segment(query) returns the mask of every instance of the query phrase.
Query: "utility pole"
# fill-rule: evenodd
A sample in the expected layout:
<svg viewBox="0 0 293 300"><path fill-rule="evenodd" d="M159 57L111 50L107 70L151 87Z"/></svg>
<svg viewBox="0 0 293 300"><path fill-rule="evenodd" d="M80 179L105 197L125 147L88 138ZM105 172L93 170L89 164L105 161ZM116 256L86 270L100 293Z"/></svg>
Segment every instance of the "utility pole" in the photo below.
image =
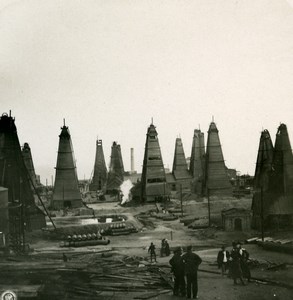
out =
<svg viewBox="0 0 293 300"><path fill-rule="evenodd" d="M180 185L180 193L181 207L181 215L183 218L183 206L182 191L182 182Z"/></svg>
<svg viewBox="0 0 293 300"><path fill-rule="evenodd" d="M46 177L46 199L48 202L48 181Z"/></svg>
<svg viewBox="0 0 293 300"><path fill-rule="evenodd" d="M20 210L21 216L21 226L22 242L22 252L25 253L25 201L22 196L21 192L22 188L22 181L20 177L19 186L19 200L20 206L21 212Z"/></svg>
<svg viewBox="0 0 293 300"><path fill-rule="evenodd" d="M211 222L210 209L210 199L209 188L207 188L207 193L208 207L208 222L209 228L211 226Z"/></svg>
<svg viewBox="0 0 293 300"><path fill-rule="evenodd" d="M164 203L164 209L166 212L166 182L164 182L164 195L163 199Z"/></svg>
<svg viewBox="0 0 293 300"><path fill-rule="evenodd" d="M263 186L261 186L260 196L261 200L260 198L261 202L260 200L261 204L261 234L262 242L264 242L264 218L263 203Z"/></svg>

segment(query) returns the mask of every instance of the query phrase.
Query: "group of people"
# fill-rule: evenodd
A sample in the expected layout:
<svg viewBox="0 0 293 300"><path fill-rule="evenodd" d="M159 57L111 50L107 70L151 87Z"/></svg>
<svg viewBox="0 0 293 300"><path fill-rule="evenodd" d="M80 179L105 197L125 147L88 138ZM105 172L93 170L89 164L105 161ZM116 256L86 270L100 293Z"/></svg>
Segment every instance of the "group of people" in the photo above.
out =
<svg viewBox="0 0 293 300"><path fill-rule="evenodd" d="M221 269L223 277L227 270L228 272L228 277L233 278L234 285L238 285L238 279L245 286L244 277L249 283L251 279L251 274L248 263L249 259L249 254L247 250L243 248L240 242L232 242L232 248L231 252L227 251L225 246L222 246L222 249L218 253L217 260L218 268Z"/></svg>
<svg viewBox="0 0 293 300"><path fill-rule="evenodd" d="M174 276L174 285L173 294L179 296L187 296L187 298L197 298L198 288L197 274L198 266L201 264L202 260L198 255L192 252L192 246L188 246L186 253L182 255L183 251L181 247L176 248L172 257L169 262L171 266L171 271ZM168 256L170 255L170 248L167 240L163 238L162 242L161 252L161 256L165 255ZM151 262L156 261L156 248L153 242L149 245L148 251L150 255ZM186 282L184 281L186 276ZM163 253L162 251L163 247Z"/></svg>
<svg viewBox="0 0 293 300"><path fill-rule="evenodd" d="M170 247L167 239L164 238L161 242L161 246L160 253L162 258L165 254L165 256L169 256L170 254Z"/></svg>
<svg viewBox="0 0 293 300"><path fill-rule="evenodd" d="M160 255L161 257L165 256L169 256L170 254L170 247L167 239L163 238L165 239L162 239L161 244ZM152 241L148 249L148 253L150 253L150 258L152 263L154 259L155 263L156 261L156 256L157 258L156 252L156 248Z"/></svg>
<svg viewBox="0 0 293 300"><path fill-rule="evenodd" d="M171 271L174 276L174 285L173 294L177 296L187 296L187 298L192 298L197 299L198 287L197 273L198 267L201 264L202 260L198 255L192 252L192 246L188 246L186 253L182 255L182 251L183 252L181 247L177 248L174 252L174 256L170 260L169 262L171 266ZM185 275L186 277L186 283L185 280Z"/></svg>
<svg viewBox="0 0 293 300"><path fill-rule="evenodd" d="M187 298L197 298L198 288L197 272L202 260L197 254L192 252L192 246L188 246L186 253L183 254L183 251L181 247L175 249L173 257L170 259L171 271L174 276L174 285L173 294L177 296L187 296ZM249 254L247 250L243 248L241 242L232 242L233 249L229 252L223 245L217 256L217 260L218 268L220 269L223 277L228 270L228 277L232 278L235 285L238 284L238 279L244 286L245 284L244 278L249 282L251 279L251 275L248 263L249 259ZM167 257L170 253L170 249L167 239L162 239L161 255L162 257L164 252ZM156 247L152 242L147 252L150 252L151 262L156 259Z"/></svg>

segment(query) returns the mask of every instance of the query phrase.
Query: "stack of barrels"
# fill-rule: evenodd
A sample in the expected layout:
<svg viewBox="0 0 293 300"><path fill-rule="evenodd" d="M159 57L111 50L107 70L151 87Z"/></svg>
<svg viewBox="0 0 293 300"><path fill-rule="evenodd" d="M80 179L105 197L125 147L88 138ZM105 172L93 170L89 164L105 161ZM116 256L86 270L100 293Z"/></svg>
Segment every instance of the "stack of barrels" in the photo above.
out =
<svg viewBox="0 0 293 300"><path fill-rule="evenodd" d="M138 231L137 230L132 224L125 224L124 222L122 223L115 223L111 224L109 229L107 233L108 234L113 236L122 235L127 235Z"/></svg>
<svg viewBox="0 0 293 300"><path fill-rule="evenodd" d="M59 247L78 247L96 245L108 245L110 242L110 240L103 237L102 236L100 232L96 232L98 233L78 234L68 235L66 241L62 242Z"/></svg>

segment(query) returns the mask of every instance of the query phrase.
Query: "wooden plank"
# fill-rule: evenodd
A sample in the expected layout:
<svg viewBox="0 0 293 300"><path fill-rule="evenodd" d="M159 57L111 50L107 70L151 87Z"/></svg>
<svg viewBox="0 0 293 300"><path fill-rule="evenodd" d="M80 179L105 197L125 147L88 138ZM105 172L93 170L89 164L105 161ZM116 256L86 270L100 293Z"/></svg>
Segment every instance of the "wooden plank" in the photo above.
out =
<svg viewBox="0 0 293 300"><path fill-rule="evenodd" d="M168 293L172 290L160 290L162 291L152 292L148 292L134 297L133 299L151 299L151 298L159 296L159 295Z"/></svg>

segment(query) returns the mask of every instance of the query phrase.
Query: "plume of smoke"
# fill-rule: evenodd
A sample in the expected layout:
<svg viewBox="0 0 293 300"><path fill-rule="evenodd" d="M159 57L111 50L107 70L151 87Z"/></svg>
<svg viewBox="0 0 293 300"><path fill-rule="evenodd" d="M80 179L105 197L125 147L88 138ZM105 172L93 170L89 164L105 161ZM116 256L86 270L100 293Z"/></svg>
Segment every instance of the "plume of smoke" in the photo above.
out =
<svg viewBox="0 0 293 300"><path fill-rule="evenodd" d="M133 186L132 182L128 179L126 180L121 184L120 189L123 195L123 197L121 203L122 205L126 203L127 202L131 201L131 195L130 191Z"/></svg>

